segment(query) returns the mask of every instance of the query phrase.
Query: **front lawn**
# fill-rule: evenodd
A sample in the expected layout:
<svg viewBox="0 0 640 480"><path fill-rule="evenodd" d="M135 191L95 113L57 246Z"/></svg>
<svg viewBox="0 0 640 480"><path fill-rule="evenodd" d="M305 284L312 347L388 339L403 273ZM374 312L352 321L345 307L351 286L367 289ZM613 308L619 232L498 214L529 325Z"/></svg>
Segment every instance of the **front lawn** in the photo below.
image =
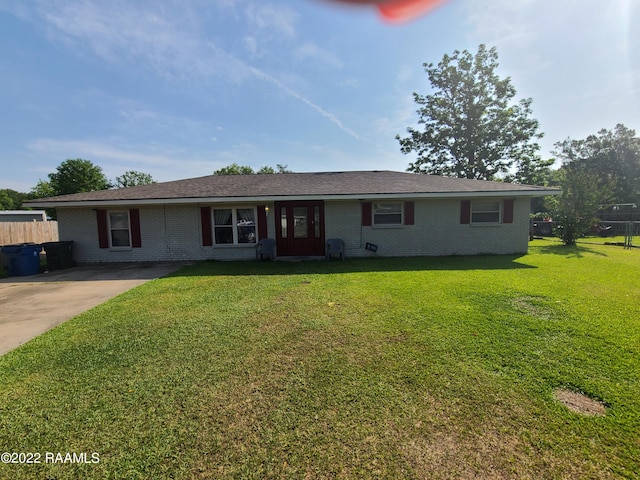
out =
<svg viewBox="0 0 640 480"><path fill-rule="evenodd" d="M640 251L593 244L570 248L546 241L533 241L529 255L436 258L380 259L298 263L277 262L203 263L146 284L93 309L0 358L0 446L3 452L39 452L41 464L0 464L0 478L178 479L197 478L568 478L640 478ZM575 414L553 397L557 388L583 393L607 406L604 417ZM86 463L72 463L66 453L86 454Z"/></svg>
<svg viewBox="0 0 640 480"><path fill-rule="evenodd" d="M620 236L606 237L598 237L594 236L590 237L584 237L577 240L578 243L596 243L601 244L620 245L624 245L625 241L625 235L618 235ZM632 243L638 248L640 245L640 235L635 235L632 239Z"/></svg>

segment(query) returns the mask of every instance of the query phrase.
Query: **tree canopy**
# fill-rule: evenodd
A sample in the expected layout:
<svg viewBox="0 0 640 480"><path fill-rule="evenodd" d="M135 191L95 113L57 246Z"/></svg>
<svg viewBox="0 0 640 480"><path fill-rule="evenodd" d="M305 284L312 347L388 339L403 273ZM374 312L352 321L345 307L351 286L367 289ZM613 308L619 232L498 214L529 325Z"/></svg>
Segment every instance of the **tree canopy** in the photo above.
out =
<svg viewBox="0 0 640 480"><path fill-rule="evenodd" d="M49 181L39 180L37 184L31 190L29 194L29 198L44 198L54 196L56 195Z"/></svg>
<svg viewBox="0 0 640 480"><path fill-rule="evenodd" d="M0 210L16 210L21 209L21 206L24 201L29 198L28 194L19 192L11 189L0 189Z"/></svg>
<svg viewBox="0 0 640 480"><path fill-rule="evenodd" d="M619 123L613 130L601 129L598 133L581 140L573 140L569 138L555 144L556 149L555 153L564 163L580 167L596 176L598 180L597 187L602 190L609 190L609 196L603 201L611 203L640 203L640 138L635 136L635 131Z"/></svg>
<svg viewBox="0 0 640 480"><path fill-rule="evenodd" d="M260 168L257 172L253 170L253 168L249 166L242 166L236 163L230 165L222 168L218 170L214 171L214 175L228 175L251 174L264 174L287 173L291 173L293 172L287 169L288 165L277 164L276 166L277 170L272 167L268 166L264 166Z"/></svg>
<svg viewBox="0 0 640 480"><path fill-rule="evenodd" d="M133 170L131 170L126 172L122 175L116 177L115 186L117 188L125 188L134 186L145 185L156 183L151 175L149 174Z"/></svg>
<svg viewBox="0 0 640 480"><path fill-rule="evenodd" d="M67 159L57 167L56 172L48 174L49 179L48 188L41 180L36 188L49 194L45 196L70 194L109 189L111 185L104 174L101 167L94 165L91 161L82 159Z"/></svg>
<svg viewBox="0 0 640 480"><path fill-rule="evenodd" d="M531 98L513 102L516 92L509 77L500 78L496 72L498 65L498 55L495 47L488 49L481 43L475 55L466 50L461 52L457 50L451 56L446 53L437 66L428 62L423 65L434 93L429 95L413 94L414 100L420 107L417 111L419 128L408 127L408 137L396 136L404 154L417 153L417 159L408 166L408 171L473 179L518 181L524 183L536 181L538 170L548 168L553 162L549 160L541 160L536 153L540 148L536 141L541 138L538 121L532 118Z"/></svg>
<svg viewBox="0 0 640 480"><path fill-rule="evenodd" d="M10 197L6 190L0 190L0 210L12 210L15 208L13 199Z"/></svg>

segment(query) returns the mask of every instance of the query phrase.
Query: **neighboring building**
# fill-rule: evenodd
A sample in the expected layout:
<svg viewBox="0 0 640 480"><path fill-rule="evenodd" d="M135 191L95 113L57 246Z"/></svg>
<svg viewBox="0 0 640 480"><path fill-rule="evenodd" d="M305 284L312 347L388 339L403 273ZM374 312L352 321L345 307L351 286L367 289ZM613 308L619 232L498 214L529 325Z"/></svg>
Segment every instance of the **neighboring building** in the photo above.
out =
<svg viewBox="0 0 640 480"><path fill-rule="evenodd" d="M47 221L47 219L45 211L39 210L0 210L0 222L22 222L43 221Z"/></svg>
<svg viewBox="0 0 640 480"><path fill-rule="evenodd" d="M324 256L326 239L343 238L347 257L372 256L424 256L525 253L528 247L530 200L534 197L557 194L557 190L543 187L386 171L352 171L343 172L237 175L217 175L121 189L98 191L33 200L27 203L38 208L56 208L61 240L74 240L74 258L79 263L254 259L257 239L276 238L278 256Z"/></svg>

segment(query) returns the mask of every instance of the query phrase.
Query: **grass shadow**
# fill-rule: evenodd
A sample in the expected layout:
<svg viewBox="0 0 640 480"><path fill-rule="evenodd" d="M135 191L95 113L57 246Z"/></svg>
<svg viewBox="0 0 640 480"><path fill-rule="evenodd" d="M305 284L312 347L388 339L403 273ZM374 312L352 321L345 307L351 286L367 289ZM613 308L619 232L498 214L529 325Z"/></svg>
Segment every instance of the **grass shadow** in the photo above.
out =
<svg viewBox="0 0 640 480"><path fill-rule="evenodd" d="M363 258L347 259L343 261L337 260L327 261L323 260L294 262L278 261L243 261L231 262L207 261L191 266L186 267L168 276L235 275L275 275L320 274L409 271L424 271L443 270L441 271L533 269L537 267L516 261L524 255L478 255L474 256L423 257Z"/></svg>
<svg viewBox="0 0 640 480"><path fill-rule="evenodd" d="M587 253L603 257L607 257L607 254L597 250L581 245L570 245L570 246L559 243L558 244L531 247L532 249L536 249L539 253L546 254L551 254L564 256L570 258L583 258Z"/></svg>

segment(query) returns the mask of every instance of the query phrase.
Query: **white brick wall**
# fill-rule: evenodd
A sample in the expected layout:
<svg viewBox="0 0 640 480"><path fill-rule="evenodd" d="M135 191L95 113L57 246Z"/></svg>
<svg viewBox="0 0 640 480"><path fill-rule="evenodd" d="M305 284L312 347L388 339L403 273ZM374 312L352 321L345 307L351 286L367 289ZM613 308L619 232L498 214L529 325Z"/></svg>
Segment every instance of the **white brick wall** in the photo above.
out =
<svg viewBox="0 0 640 480"><path fill-rule="evenodd" d="M516 199L514 206L514 223L494 226L460 225L460 200L415 200L415 225L385 228L361 226L361 206L359 201L325 201L325 238L341 238L346 242L346 256L417 256L526 253L528 244L529 212L529 199ZM73 258L79 263L148 262L203 260L239 260L256 258L254 244L245 245L202 247L200 219L200 205L168 205L166 206L139 207L142 243L142 247L122 250L99 249L96 212L87 208L59 208L58 215L60 240L74 240ZM268 236L275 239L275 212L273 204L269 204ZM367 242L379 245L375 254L364 249Z"/></svg>
<svg viewBox="0 0 640 480"><path fill-rule="evenodd" d="M340 202L332 201L325 204L326 238L342 238L345 242L346 256L432 256L449 255L526 253L528 246L529 208L530 199L526 198L516 199L514 206L514 223L488 226L468 225L460 225L460 199L427 199L415 201L415 224L396 227L361 226L361 204L357 201ZM375 254L363 248L367 242L377 245L378 249Z"/></svg>
<svg viewBox="0 0 640 480"><path fill-rule="evenodd" d="M169 205L157 207L139 207L142 247L126 249L99 249L96 214L94 210L79 208L61 208L57 210L60 240L73 240L73 256L76 262L82 263L153 262L203 260L211 259L222 260L255 259L255 248L254 244L246 245L203 247L200 220L200 205L187 205L183 206ZM275 235L275 225L269 231Z"/></svg>

